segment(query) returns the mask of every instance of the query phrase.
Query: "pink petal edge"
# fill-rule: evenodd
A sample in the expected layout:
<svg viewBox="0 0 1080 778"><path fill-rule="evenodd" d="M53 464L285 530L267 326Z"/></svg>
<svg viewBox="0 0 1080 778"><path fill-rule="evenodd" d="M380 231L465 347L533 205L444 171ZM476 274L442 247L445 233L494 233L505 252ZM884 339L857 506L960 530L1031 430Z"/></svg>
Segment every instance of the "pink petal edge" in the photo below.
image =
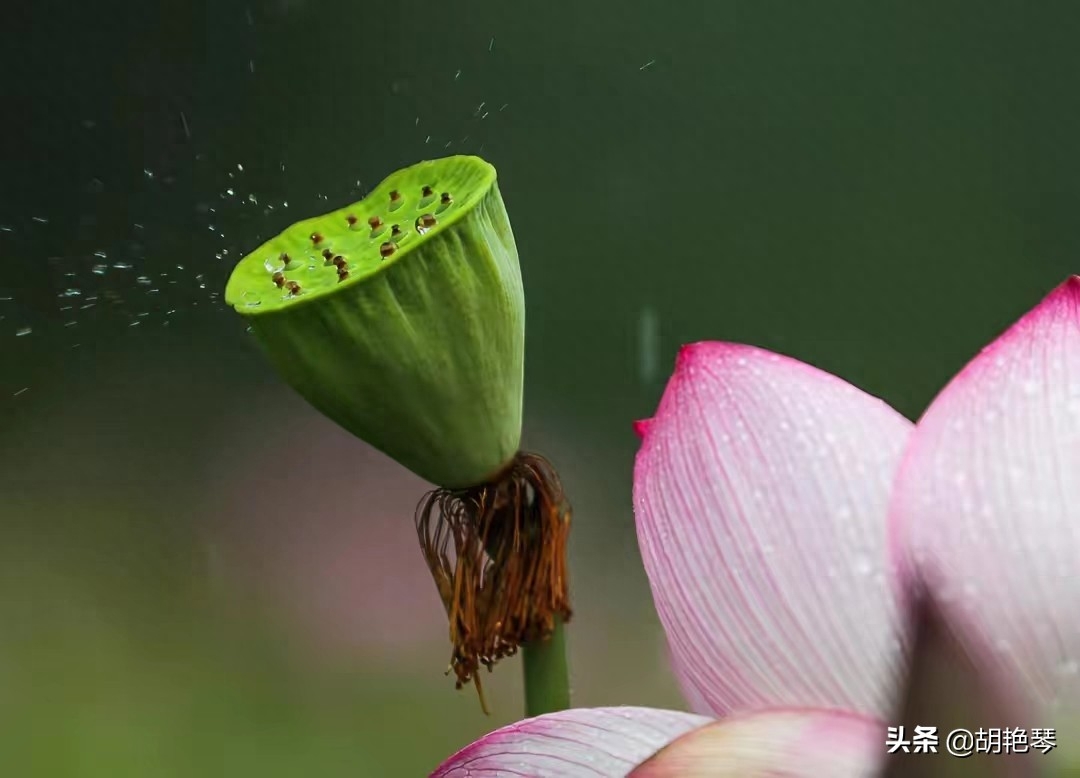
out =
<svg viewBox="0 0 1080 778"><path fill-rule="evenodd" d="M888 491L912 425L884 403L836 377L798 361L747 345L707 342L685 346L636 458L634 501L640 548L658 611L668 637L675 671L696 711L718 715L780 705L847 708L877 716L888 709L898 679L903 625L886 552Z"/></svg>
<svg viewBox="0 0 1080 778"><path fill-rule="evenodd" d="M751 778L755 776L783 776L787 778L868 778L877 774L886 754L884 726L875 720L844 711L788 708L770 710L735 716L711 723L683 735L631 772L630 778L687 778L692 775L713 778Z"/></svg>
<svg viewBox="0 0 1080 778"><path fill-rule="evenodd" d="M550 778L624 778L633 767L679 736L708 722L707 718L688 713L639 707L610 707L586 709L575 709L548 714L511 724L486 735L452 756L431 774L431 778L495 778L508 775Z"/></svg>
<svg viewBox="0 0 1080 778"><path fill-rule="evenodd" d="M1034 706L1080 702L1080 581L1076 571L1080 552L1080 447L1080 278L1072 276L980 353L938 395L919 422L900 468L891 508L891 531L904 546L909 566L932 593L968 651L985 667L991 667L1005 697L1021 692Z"/></svg>

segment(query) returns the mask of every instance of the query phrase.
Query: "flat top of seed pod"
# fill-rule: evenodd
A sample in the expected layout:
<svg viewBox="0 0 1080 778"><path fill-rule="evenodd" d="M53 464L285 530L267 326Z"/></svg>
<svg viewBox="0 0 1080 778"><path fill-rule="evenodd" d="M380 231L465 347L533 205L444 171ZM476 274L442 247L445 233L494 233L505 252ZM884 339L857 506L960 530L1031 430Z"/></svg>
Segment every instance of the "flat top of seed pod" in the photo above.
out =
<svg viewBox="0 0 1080 778"><path fill-rule="evenodd" d="M497 178L494 167L477 156L456 156L420 162L391 174L361 201L323 215L297 222L241 259L231 274L225 290L225 301L243 315L260 315L294 307L362 282L404 258L414 249L464 216L487 193Z"/></svg>

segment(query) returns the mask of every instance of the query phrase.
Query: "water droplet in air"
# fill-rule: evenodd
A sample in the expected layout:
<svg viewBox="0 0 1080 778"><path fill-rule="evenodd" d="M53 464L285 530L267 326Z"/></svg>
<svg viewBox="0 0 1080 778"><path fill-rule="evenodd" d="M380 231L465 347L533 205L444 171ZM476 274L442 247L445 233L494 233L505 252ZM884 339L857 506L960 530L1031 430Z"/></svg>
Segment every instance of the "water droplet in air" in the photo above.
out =
<svg viewBox="0 0 1080 778"><path fill-rule="evenodd" d="M654 380L659 368L659 355L660 345L659 322L655 309L648 305L643 307L639 315L639 369L640 379L643 384L649 384Z"/></svg>
<svg viewBox="0 0 1080 778"><path fill-rule="evenodd" d="M27 326L17 329L15 333L16 337L21 337L29 335L32 333L32 327Z"/></svg>

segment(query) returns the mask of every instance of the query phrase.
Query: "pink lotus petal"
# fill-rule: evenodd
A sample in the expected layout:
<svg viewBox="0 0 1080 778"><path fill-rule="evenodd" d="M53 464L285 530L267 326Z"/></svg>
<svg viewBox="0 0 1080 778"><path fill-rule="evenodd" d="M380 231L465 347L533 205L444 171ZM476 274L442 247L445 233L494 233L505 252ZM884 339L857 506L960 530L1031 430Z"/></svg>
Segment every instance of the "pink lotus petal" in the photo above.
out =
<svg viewBox="0 0 1080 778"><path fill-rule="evenodd" d="M897 536L907 542L913 568L931 590L970 651L995 668L1010 670L997 676L1012 679L1030 690L1029 702L1048 703L1062 692L1074 702L1080 701L1080 577L1077 573L1080 553L1080 431L1080 278L1072 277L974 359L933 402L918 425L897 480L892 518Z"/></svg>
<svg viewBox="0 0 1080 778"><path fill-rule="evenodd" d="M635 432L640 439L644 439L651 425L652 421L651 419L644 419L633 422L633 428Z"/></svg>
<svg viewBox="0 0 1080 778"><path fill-rule="evenodd" d="M536 778L624 778L633 767L681 735L707 723L708 719L688 713L637 707L612 707L588 709L574 709L545 715L506 726L480 739L451 757L432 774L431 778L501 778L505 776Z"/></svg>
<svg viewBox="0 0 1080 778"><path fill-rule="evenodd" d="M632 772L630 778L861 778L876 775L887 751L885 728L874 720L843 712L809 709L780 709L733 717L712 723L682 736Z"/></svg>
<svg viewBox="0 0 1080 778"><path fill-rule="evenodd" d="M897 679L900 645L900 615L886 550L887 493L912 425L885 404L840 379L799 362L755 348L725 343L701 343L685 347L636 459L634 494L639 543L659 614L671 645L674 667L695 710L719 714L778 705L837 707L878 715L886 710Z"/></svg>

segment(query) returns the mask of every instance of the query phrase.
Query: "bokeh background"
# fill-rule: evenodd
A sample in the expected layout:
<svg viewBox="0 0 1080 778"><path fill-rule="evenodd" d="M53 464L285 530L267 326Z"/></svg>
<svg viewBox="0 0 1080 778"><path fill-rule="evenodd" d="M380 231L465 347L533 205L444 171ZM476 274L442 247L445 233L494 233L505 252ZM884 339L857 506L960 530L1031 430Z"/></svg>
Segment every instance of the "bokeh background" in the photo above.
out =
<svg viewBox="0 0 1080 778"><path fill-rule="evenodd" d="M503 663L488 682L492 717L442 675L448 659L444 613L418 553L411 515L426 485L322 419L279 382L220 296L233 262L292 221L354 200L398 166L449 153L480 153L497 165L521 254L527 296L526 443L557 462L577 510L571 560L577 612L570 634L577 703L681 706L636 548L630 494L634 420L652 411L680 343L727 338L780 350L843 376L913 416L976 350L1078 268L1080 5L1068 2L557 2L362 3L339 0L236 0L109 3L39 2L4 13L0 65L5 107L0 203L0 774L35 776L420 776L479 734L518 717L522 698L516 660Z"/></svg>

